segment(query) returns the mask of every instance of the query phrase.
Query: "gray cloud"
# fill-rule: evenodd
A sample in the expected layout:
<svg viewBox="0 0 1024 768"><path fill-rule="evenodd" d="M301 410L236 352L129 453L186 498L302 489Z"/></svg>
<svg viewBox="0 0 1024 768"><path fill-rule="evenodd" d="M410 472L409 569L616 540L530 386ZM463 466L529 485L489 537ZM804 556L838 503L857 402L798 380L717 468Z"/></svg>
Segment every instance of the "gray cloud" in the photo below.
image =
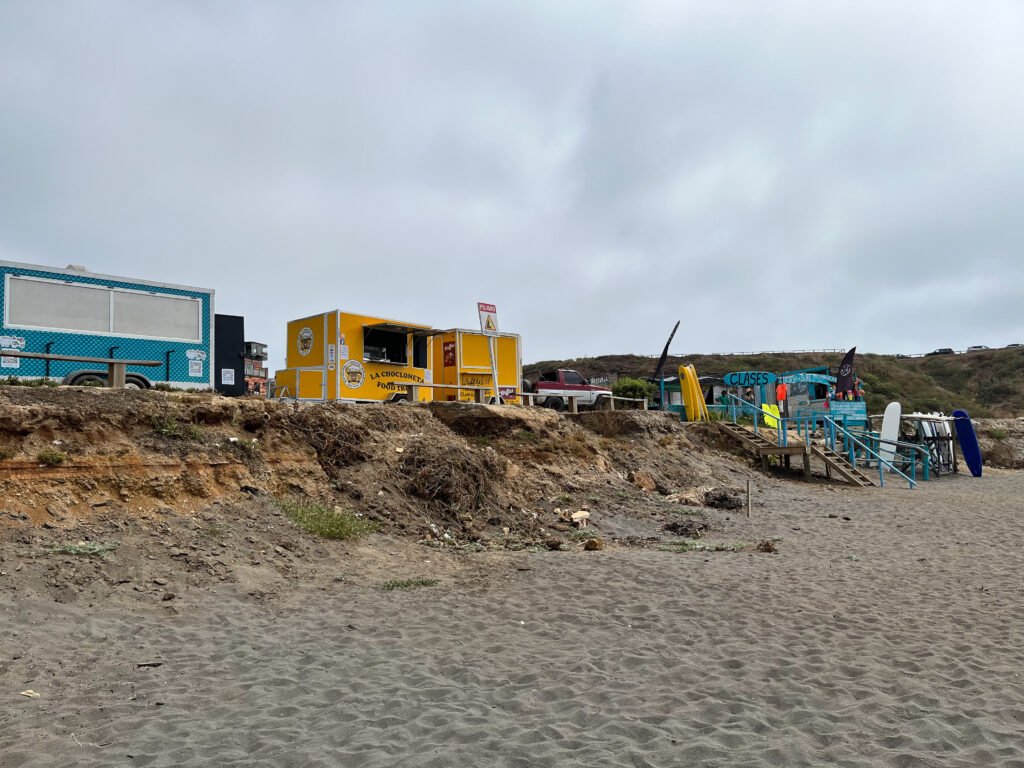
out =
<svg viewBox="0 0 1024 768"><path fill-rule="evenodd" d="M684 321L673 347L676 352L848 346L870 351L922 351L938 346L1024 342L1024 267L1020 266L1024 108L1017 80L1024 58L1015 36L1024 18L1020 4L618 3L108 3L97 5L23 2L0 4L0 258L52 264L83 263L99 271L217 288L219 310L247 315L248 336L269 341L280 365L286 320L337 307L445 326L475 324L475 300L495 302L505 328L523 333L526 360L614 352L657 352L676 318Z"/></svg>

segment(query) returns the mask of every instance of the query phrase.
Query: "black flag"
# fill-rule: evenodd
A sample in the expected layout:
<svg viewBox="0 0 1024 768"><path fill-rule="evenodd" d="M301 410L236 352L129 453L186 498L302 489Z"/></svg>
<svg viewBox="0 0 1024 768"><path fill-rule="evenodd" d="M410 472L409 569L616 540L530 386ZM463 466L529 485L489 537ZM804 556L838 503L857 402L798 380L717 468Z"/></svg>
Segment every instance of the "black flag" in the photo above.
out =
<svg viewBox="0 0 1024 768"><path fill-rule="evenodd" d="M679 326L680 321L677 321L667 341L659 361L653 377L655 381L659 380L669 352L669 347Z"/></svg>
<svg viewBox="0 0 1024 768"><path fill-rule="evenodd" d="M854 390L854 370L853 366L856 347L853 347L847 352L840 365L837 376L836 389L836 393L846 392Z"/></svg>

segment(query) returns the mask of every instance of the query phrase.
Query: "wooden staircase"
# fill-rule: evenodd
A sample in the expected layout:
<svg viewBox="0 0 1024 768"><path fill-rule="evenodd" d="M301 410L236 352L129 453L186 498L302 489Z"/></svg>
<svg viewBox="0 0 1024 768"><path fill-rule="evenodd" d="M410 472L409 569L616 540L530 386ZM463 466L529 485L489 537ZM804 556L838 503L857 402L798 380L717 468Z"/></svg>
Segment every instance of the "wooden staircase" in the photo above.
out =
<svg viewBox="0 0 1024 768"><path fill-rule="evenodd" d="M768 456L783 456L788 468L791 456L799 456L803 459L804 477L809 480L811 476L810 465L810 456L815 456L825 464L830 478L833 473L840 478L857 487L869 487L874 485L870 478L854 466L842 455L823 446L813 445L809 449L802 443L792 446L781 446L761 433L755 433L751 428L728 422L718 422L720 433L728 437L759 457L764 470L768 471Z"/></svg>
<svg viewBox="0 0 1024 768"><path fill-rule="evenodd" d="M872 487L876 484L859 469L851 465L846 457L826 447L811 444L811 453L825 463L827 468L838 475L849 483L861 487Z"/></svg>
<svg viewBox="0 0 1024 768"><path fill-rule="evenodd" d="M748 428L741 425L728 422L718 422L720 431L728 436L735 441L741 443L744 447L757 451L767 448L777 448L776 442L770 440Z"/></svg>

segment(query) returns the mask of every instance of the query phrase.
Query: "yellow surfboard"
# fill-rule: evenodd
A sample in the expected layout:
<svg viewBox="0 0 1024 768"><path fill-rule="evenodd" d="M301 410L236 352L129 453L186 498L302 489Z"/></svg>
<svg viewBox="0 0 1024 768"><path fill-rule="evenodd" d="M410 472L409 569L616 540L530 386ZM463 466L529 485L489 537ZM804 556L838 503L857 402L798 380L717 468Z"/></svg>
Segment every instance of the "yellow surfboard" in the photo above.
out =
<svg viewBox="0 0 1024 768"><path fill-rule="evenodd" d="M692 375L692 379L700 409L703 416L703 421L710 421L710 416L704 396L695 367L691 364L689 368Z"/></svg>
<svg viewBox="0 0 1024 768"><path fill-rule="evenodd" d="M692 364L687 366L679 366L679 378L681 392L688 421L705 421L709 419L708 412L704 401L695 368Z"/></svg>

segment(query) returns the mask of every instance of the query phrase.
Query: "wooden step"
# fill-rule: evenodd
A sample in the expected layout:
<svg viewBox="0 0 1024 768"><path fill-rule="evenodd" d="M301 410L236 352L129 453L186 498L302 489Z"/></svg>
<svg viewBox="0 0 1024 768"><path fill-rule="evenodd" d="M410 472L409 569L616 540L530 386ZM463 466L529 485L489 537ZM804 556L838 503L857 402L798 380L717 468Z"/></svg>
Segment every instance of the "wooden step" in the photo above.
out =
<svg viewBox="0 0 1024 768"><path fill-rule="evenodd" d="M812 445L811 452L820 459L831 469L848 482L859 487L874 487L872 480L860 470L852 465L843 455L825 447Z"/></svg>
<svg viewBox="0 0 1024 768"><path fill-rule="evenodd" d="M757 447L774 447L776 444L759 434L754 433L752 430L743 426L726 422L720 422L720 431L734 438Z"/></svg>

